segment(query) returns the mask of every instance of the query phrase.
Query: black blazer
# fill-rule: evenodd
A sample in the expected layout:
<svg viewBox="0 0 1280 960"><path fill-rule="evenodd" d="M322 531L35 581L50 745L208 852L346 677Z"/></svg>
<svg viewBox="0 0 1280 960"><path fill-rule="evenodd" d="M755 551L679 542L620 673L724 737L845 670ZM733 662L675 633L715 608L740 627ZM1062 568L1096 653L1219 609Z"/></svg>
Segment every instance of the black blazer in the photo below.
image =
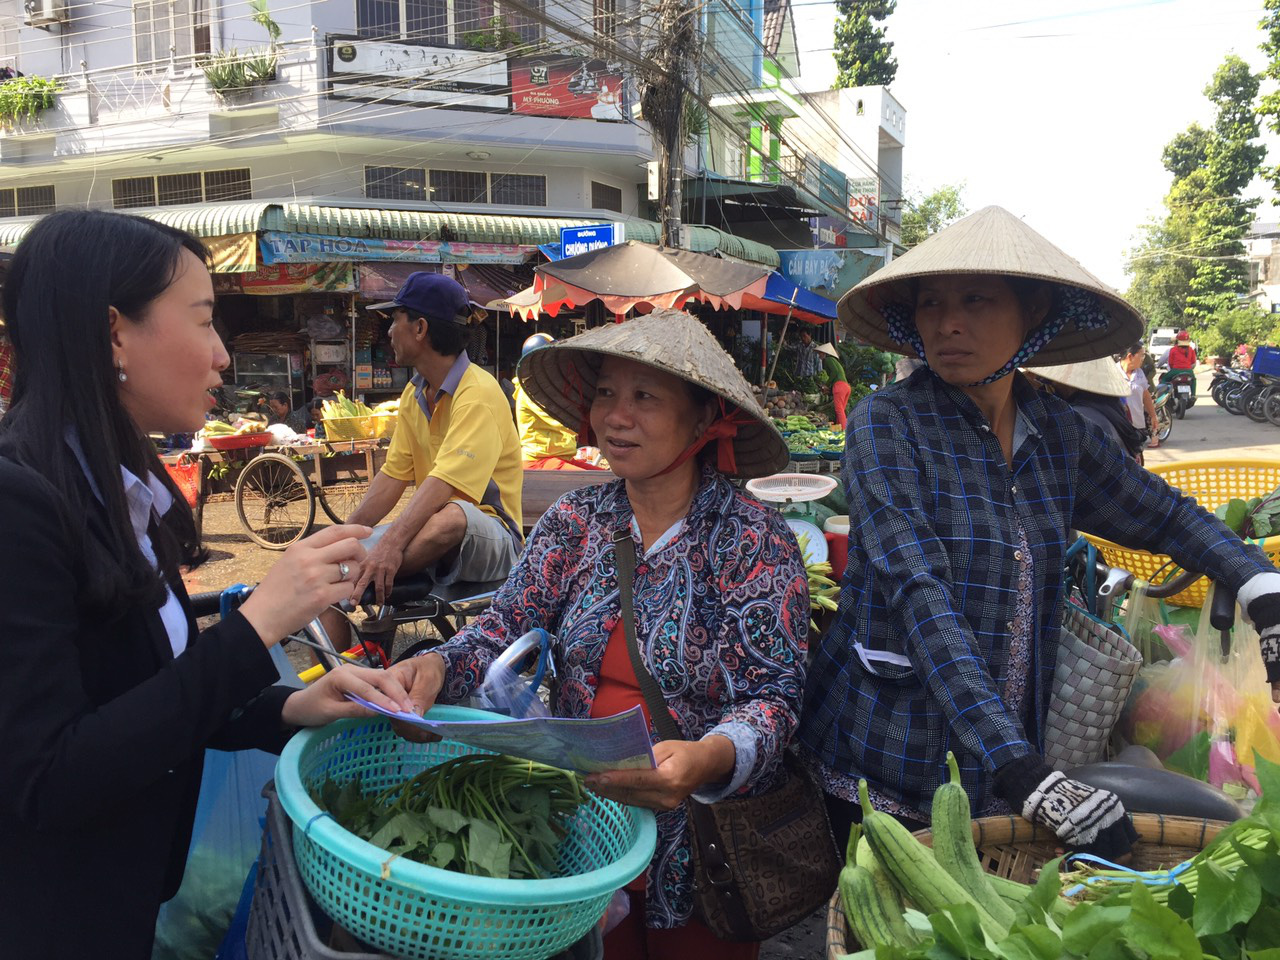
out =
<svg viewBox="0 0 1280 960"><path fill-rule="evenodd" d="M236 613L198 636L180 577L169 578L187 613L190 642L185 652L175 659L157 609L131 608L112 624L91 620L82 612L76 575L79 537L68 536L58 519L57 493L39 474L0 456L0 737L0 955L28 960L149 959L157 909L178 890L189 844L205 748L234 749L258 747L278 752L291 732L281 725L280 710L290 690L271 686L279 675L265 647L245 618ZM109 541L105 516L90 493L83 535Z"/></svg>

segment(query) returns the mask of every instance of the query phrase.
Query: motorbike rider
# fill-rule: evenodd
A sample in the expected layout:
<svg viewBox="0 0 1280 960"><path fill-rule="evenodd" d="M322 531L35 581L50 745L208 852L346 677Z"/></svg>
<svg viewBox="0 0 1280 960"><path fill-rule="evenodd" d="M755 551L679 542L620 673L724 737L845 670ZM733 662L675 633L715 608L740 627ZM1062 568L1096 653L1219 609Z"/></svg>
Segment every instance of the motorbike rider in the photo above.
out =
<svg viewBox="0 0 1280 960"><path fill-rule="evenodd" d="M1198 362L1196 351L1190 340L1189 331L1181 330L1176 334L1175 345L1171 348L1167 358L1167 365L1171 373L1184 370L1193 372Z"/></svg>
<svg viewBox="0 0 1280 960"><path fill-rule="evenodd" d="M1183 375L1189 376L1191 393L1187 396L1185 406L1193 405L1196 392L1196 380L1194 371L1198 361L1196 351L1190 340L1189 331L1179 330L1175 337L1175 344L1170 350L1165 363L1166 368L1159 381L1163 384L1172 382Z"/></svg>

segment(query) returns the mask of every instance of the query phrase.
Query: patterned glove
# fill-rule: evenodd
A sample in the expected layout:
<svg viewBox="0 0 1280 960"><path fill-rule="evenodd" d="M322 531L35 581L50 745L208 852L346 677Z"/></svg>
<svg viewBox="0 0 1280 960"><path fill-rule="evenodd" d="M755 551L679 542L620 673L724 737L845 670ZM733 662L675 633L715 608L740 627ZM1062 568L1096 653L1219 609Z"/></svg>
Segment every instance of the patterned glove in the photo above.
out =
<svg viewBox="0 0 1280 960"><path fill-rule="evenodd" d="M1280 682L1280 573L1269 572L1256 575L1246 582L1237 595L1237 600L1244 615L1259 631L1263 661L1266 667L1268 680L1273 684Z"/></svg>
<svg viewBox="0 0 1280 960"><path fill-rule="evenodd" d="M1071 849L1083 849L1112 860L1128 853L1137 837L1120 800L1115 794L1066 777L1063 773L1052 770L1038 755L1028 755L1011 762L996 772L996 791L1027 819L1048 827Z"/></svg>

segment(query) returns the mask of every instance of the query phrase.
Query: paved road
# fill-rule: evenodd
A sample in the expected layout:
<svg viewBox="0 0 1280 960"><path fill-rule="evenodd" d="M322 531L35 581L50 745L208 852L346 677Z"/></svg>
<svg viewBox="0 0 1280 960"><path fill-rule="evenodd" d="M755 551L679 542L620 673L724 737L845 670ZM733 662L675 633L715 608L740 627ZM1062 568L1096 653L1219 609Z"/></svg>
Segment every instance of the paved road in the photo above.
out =
<svg viewBox="0 0 1280 960"><path fill-rule="evenodd" d="M1267 423L1258 424L1243 416L1233 416L1217 405L1206 392L1212 378L1206 370L1197 373L1199 394L1195 405L1186 411L1184 419L1176 420L1167 443L1145 454L1148 465L1203 458L1280 458L1280 428Z"/></svg>

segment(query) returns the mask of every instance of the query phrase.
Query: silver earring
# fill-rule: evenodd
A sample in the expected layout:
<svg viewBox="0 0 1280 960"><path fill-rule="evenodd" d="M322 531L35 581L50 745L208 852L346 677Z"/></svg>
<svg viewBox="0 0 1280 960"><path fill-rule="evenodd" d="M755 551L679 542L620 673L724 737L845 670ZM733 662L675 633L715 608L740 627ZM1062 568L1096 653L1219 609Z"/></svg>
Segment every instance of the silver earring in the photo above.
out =
<svg viewBox="0 0 1280 960"><path fill-rule="evenodd" d="M128 378L122 366L117 367L118 374L118 378L121 383L126 382Z"/></svg>

